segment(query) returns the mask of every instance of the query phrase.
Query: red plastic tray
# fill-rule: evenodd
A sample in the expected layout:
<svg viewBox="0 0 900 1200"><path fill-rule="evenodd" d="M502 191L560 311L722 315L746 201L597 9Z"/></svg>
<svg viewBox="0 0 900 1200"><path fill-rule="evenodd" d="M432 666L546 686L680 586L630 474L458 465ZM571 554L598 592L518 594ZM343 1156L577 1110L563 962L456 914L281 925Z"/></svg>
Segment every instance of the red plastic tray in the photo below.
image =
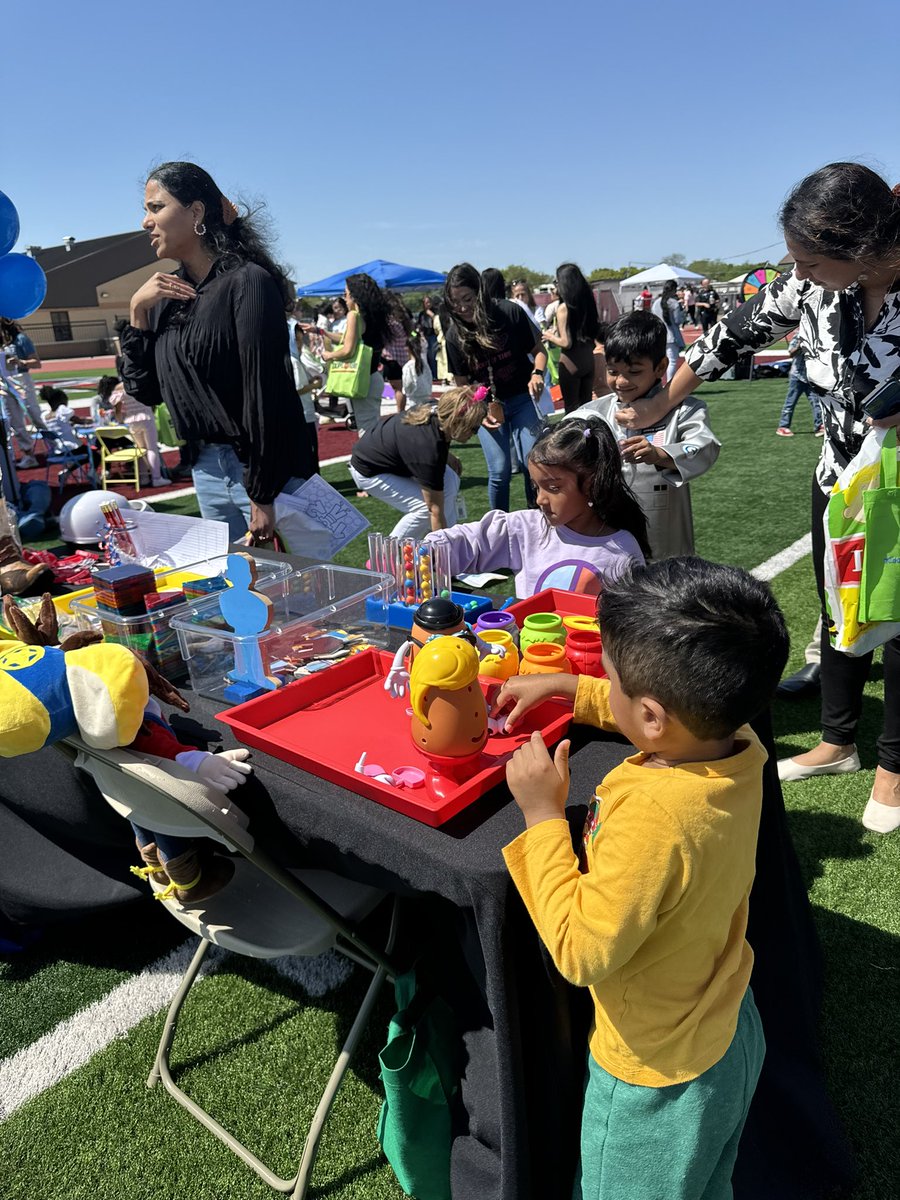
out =
<svg viewBox="0 0 900 1200"><path fill-rule="evenodd" d="M396 788L353 771L363 751L368 752L368 762L381 764L389 772L404 764L429 769L427 761L411 741L408 697L394 699L384 690L384 681L394 657L390 652L366 650L329 668L218 714L240 741L429 825L440 826L504 779L506 760L538 728L549 747L561 738L572 718L571 705L551 699L529 712L514 734L491 735L479 758L459 782L447 777L437 798L426 788Z"/></svg>
<svg viewBox="0 0 900 1200"><path fill-rule="evenodd" d="M512 613L520 627L526 616L536 613L554 612L564 616L574 615L596 617L597 609L597 596L566 591L561 589L551 588L539 592L530 597L510 605L506 611Z"/></svg>

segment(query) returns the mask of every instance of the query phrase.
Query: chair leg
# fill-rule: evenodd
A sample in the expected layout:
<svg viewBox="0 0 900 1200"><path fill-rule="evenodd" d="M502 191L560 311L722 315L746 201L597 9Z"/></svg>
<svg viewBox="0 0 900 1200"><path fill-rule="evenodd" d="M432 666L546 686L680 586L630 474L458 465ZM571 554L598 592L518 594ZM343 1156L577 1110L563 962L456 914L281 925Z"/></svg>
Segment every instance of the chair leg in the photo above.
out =
<svg viewBox="0 0 900 1200"><path fill-rule="evenodd" d="M387 977L387 970L383 967L378 967L361 1006L350 1030L312 1119L303 1152L294 1188L291 1194L291 1200L304 1200L309 1184L323 1130L336 1095L356 1050L380 991Z"/></svg>
<svg viewBox="0 0 900 1200"><path fill-rule="evenodd" d="M146 1083L147 1088L152 1088L162 1079L167 1088L172 1081L169 1066L169 1054L176 1030L178 1015L189 990L196 978L210 944L206 939L201 939L198 947L185 973L169 1008L153 1067Z"/></svg>

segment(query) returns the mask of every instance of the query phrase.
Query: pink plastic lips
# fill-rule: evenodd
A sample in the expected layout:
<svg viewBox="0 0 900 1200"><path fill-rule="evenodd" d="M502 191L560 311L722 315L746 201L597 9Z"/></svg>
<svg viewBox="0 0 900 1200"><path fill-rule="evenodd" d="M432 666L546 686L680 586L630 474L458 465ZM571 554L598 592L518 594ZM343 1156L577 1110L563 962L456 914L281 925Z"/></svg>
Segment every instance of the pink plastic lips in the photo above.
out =
<svg viewBox="0 0 900 1200"><path fill-rule="evenodd" d="M412 766L402 765L390 772L380 765L365 763L362 768L362 773L366 776L399 788L406 787L412 789L424 786L425 773L422 769Z"/></svg>

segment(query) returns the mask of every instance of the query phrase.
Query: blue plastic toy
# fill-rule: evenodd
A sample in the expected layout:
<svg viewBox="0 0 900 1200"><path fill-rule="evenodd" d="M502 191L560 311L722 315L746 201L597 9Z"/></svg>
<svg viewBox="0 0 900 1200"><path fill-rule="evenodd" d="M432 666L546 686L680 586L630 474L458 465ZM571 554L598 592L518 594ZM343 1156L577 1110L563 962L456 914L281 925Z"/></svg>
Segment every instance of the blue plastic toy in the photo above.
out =
<svg viewBox="0 0 900 1200"><path fill-rule="evenodd" d="M258 637L270 626L272 615L272 602L265 596L252 590L257 578L257 571L254 559L248 553L228 554L225 575L231 586L220 593L219 608L222 616L238 636L234 643L235 657L235 668L227 673L231 683L226 686L223 695L228 702L239 703L280 687L281 681L268 673L268 663Z"/></svg>

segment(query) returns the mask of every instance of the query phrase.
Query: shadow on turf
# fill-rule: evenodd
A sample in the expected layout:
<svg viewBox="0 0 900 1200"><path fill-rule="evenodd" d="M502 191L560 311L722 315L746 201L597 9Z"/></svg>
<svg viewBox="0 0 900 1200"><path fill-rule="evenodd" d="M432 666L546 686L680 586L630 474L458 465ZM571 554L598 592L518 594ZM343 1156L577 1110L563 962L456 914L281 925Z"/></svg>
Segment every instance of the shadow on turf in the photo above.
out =
<svg viewBox="0 0 900 1200"><path fill-rule="evenodd" d="M848 860L869 858L874 852L874 847L865 841L865 831L859 821L837 813L800 810L787 810L787 820L792 840L798 855L806 889L810 890L815 880L825 873L825 861L836 858Z"/></svg>
<svg viewBox="0 0 900 1200"><path fill-rule="evenodd" d="M832 1098L850 1137L858 1160L859 1176L857 1187L847 1195L847 1200L880 1200L895 1193L894 1160L889 1144L882 1137L882 1114L892 1110L896 1093L895 1065L900 1049L894 1015L900 1006L900 937L816 904L812 907L824 960L825 988L822 1021L822 1049ZM808 889L824 873L828 859L863 860L875 853L860 822L836 813L788 811L788 823Z"/></svg>

